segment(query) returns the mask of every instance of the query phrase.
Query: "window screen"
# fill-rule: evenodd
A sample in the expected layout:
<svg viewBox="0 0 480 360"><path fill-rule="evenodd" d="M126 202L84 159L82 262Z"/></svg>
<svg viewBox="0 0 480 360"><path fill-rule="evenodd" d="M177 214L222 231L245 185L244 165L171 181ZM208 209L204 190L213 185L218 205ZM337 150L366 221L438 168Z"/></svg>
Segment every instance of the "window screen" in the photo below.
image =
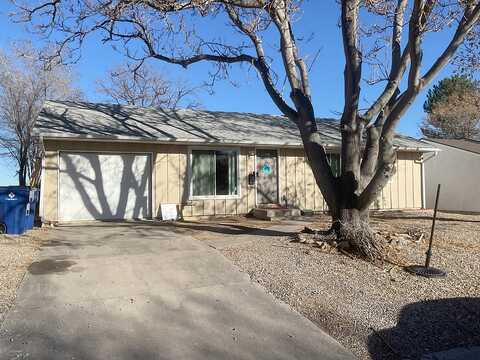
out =
<svg viewBox="0 0 480 360"><path fill-rule="evenodd" d="M332 170L334 176L337 177L339 176L341 171L340 164L340 155L338 154L329 153L328 155L327 153L327 159L329 163Z"/></svg>
<svg viewBox="0 0 480 360"><path fill-rule="evenodd" d="M238 176L237 172L238 156L238 152L225 150L220 151L210 150L192 150L192 195L197 196L233 195L238 195Z"/></svg>

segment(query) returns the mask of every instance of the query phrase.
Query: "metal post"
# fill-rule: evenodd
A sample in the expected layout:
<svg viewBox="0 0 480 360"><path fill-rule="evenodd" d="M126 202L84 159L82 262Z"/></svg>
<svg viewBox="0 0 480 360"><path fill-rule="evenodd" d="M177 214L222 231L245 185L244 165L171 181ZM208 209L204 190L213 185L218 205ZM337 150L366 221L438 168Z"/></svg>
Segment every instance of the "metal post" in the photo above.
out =
<svg viewBox="0 0 480 360"><path fill-rule="evenodd" d="M434 233L436 218L437 213L439 196L440 192L441 185L439 184L438 183L437 190L435 204L433 219L430 238L429 242L429 246L427 251L426 254L425 268L429 268L430 266L430 262L432 254L432 245Z"/></svg>

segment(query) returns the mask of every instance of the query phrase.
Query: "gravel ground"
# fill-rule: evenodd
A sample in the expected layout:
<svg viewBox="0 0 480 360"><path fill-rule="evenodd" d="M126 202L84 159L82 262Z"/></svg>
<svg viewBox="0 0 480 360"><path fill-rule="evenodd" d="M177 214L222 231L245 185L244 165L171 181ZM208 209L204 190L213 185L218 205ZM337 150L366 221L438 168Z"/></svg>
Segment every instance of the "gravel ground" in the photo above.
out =
<svg viewBox="0 0 480 360"><path fill-rule="evenodd" d="M0 325L4 316L13 304L15 299L16 291L22 280L28 267L32 262L41 244L40 235L44 230L39 229L31 231L27 234L16 236L0 235Z"/></svg>
<svg viewBox="0 0 480 360"><path fill-rule="evenodd" d="M396 233L425 233L423 240L417 243L412 241L390 246L398 266L387 263L378 266L340 254L335 250L322 250L306 244L292 243L289 236L268 236L256 241L222 247L223 254L275 296L288 304L317 324L355 354L360 359L417 359L423 354L461 346L480 345L480 216L440 213L437 223L432 265L449 271L447 279L427 279L407 274L400 265L423 264L431 223L432 213L428 211L379 213L372 217L373 228ZM328 217L314 217L312 227L328 228Z"/></svg>

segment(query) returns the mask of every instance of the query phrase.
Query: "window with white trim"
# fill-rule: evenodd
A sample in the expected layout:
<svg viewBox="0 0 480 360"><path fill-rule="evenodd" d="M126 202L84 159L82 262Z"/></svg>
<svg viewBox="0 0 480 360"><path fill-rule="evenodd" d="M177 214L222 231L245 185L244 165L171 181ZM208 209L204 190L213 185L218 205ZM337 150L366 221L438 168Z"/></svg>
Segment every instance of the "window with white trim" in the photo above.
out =
<svg viewBox="0 0 480 360"><path fill-rule="evenodd" d="M234 150L192 150L191 161L192 186L191 193L192 197L219 196L233 196L238 195L238 151Z"/></svg>

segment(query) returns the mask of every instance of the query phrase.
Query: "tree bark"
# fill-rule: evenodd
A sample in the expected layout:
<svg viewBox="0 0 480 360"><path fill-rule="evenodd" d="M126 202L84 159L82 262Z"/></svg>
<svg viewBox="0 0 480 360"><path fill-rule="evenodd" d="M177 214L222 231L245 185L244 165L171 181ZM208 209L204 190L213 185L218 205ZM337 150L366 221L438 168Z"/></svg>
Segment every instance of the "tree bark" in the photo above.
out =
<svg viewBox="0 0 480 360"><path fill-rule="evenodd" d="M305 153L317 184L328 206L332 220L332 226L331 231L335 233L339 242L346 242L352 251L371 260L375 260L382 256L382 246L377 243L377 239L369 225L369 214L368 209L360 209L359 204L359 195L362 190L361 185L362 173L360 163L362 145L361 143L362 125L357 125L352 121L350 126L345 126L342 130L342 173L341 177L335 177L328 161L326 152L319 135L311 101L303 92L298 91L291 94L298 114L293 120L298 126L303 141Z"/></svg>
<svg viewBox="0 0 480 360"><path fill-rule="evenodd" d="M342 231L345 227L357 228L369 223L369 211L361 211L355 208L339 208L331 214L332 218L332 225L337 234Z"/></svg>
<svg viewBox="0 0 480 360"><path fill-rule="evenodd" d="M18 178L19 186L26 186L26 166L24 163L22 166L21 164L18 173Z"/></svg>
<svg viewBox="0 0 480 360"><path fill-rule="evenodd" d="M337 180L334 176L329 164L324 146L321 141L321 137L318 131L313 108L311 101L301 90L291 92L291 97L297 110L297 116L293 120L297 125L303 142L305 154L309 163L316 182L329 208L332 208L337 203Z"/></svg>
<svg viewBox="0 0 480 360"><path fill-rule="evenodd" d="M354 208L341 208L332 213L332 230L335 232L338 243L343 243L342 248L347 248L353 253L374 262L383 259L385 252L384 244L370 227L369 218L369 210L362 211Z"/></svg>

